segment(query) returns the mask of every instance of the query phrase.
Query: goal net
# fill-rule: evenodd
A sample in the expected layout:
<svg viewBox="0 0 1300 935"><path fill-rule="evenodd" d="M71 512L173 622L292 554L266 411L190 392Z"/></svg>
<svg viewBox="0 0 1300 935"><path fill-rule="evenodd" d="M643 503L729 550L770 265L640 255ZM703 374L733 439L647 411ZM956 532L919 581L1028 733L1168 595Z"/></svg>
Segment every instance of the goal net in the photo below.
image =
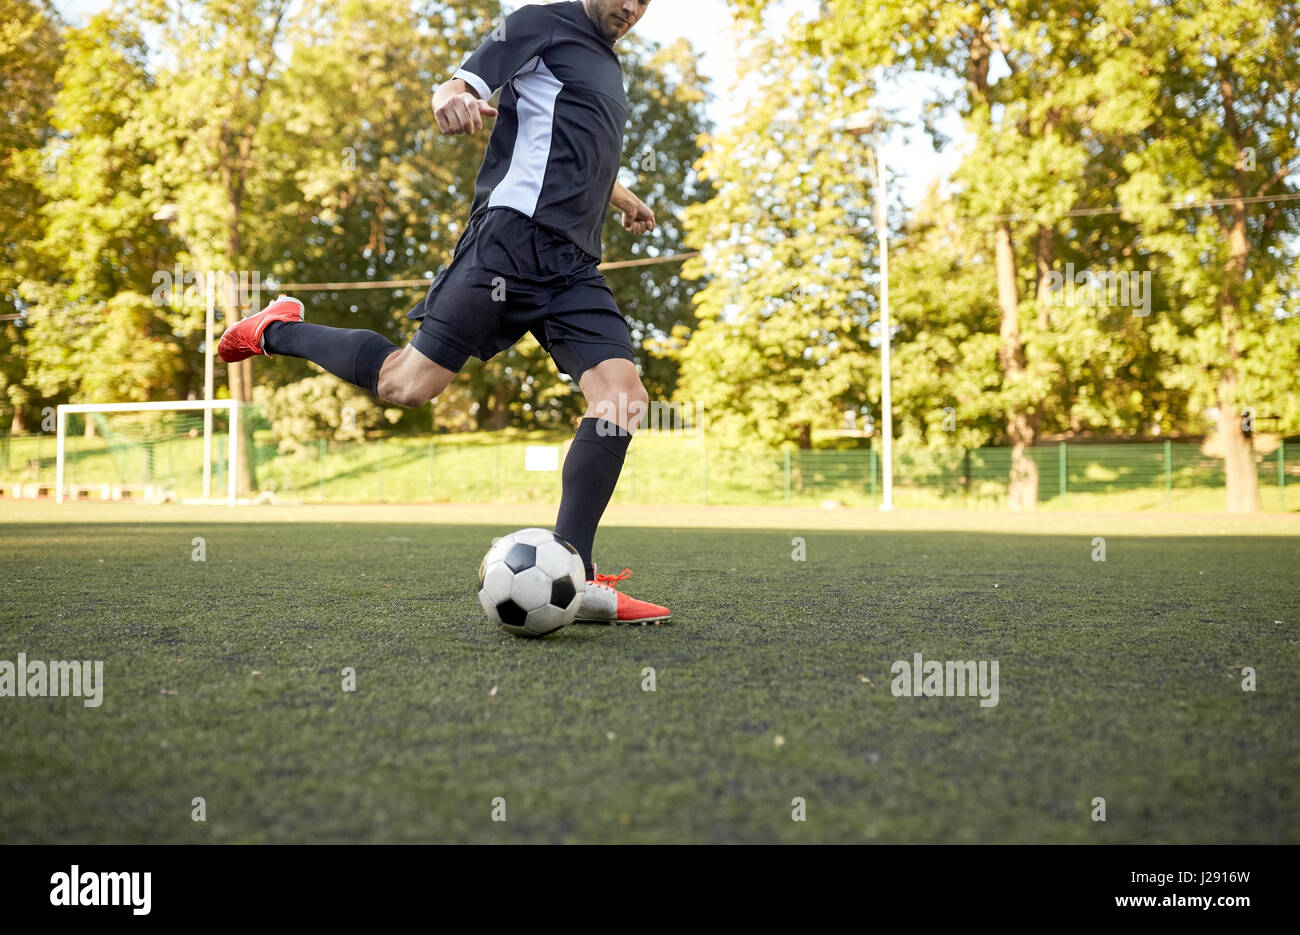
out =
<svg viewBox="0 0 1300 935"><path fill-rule="evenodd" d="M55 499L61 504L65 499L130 500L154 503L170 502L235 504L240 491L242 431L240 411L248 406L228 399L190 401L61 405L57 407Z"/></svg>

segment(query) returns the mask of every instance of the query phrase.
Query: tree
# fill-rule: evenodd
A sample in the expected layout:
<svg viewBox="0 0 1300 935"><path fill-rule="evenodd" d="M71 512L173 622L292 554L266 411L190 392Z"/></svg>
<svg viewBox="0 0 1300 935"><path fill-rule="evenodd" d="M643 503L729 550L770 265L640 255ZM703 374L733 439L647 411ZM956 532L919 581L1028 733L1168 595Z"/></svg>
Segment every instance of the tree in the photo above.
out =
<svg viewBox="0 0 1300 935"><path fill-rule="evenodd" d="M1294 358L1300 342L1300 319L1297 315L1294 240L1300 216L1300 202L1274 199L1297 192L1296 173L1300 152L1300 58L1295 53L1300 4L1261 0L1225 5L1200 0L1174 5L1142 2L1119 22L1118 38L1141 55L1138 75L1149 90L1148 130L1123 160L1130 177L1117 190L1127 216L1140 225L1145 242L1169 258L1168 276L1181 313L1160 318L1153 325L1154 341L1174 359L1167 379L1189 393L1194 414L1212 408L1224 449L1228 511L1253 511L1259 508L1258 476L1251 440L1255 416L1281 415L1283 431L1300 429L1296 398L1300 385ZM1175 205L1214 200L1213 208L1180 209Z"/></svg>
<svg viewBox="0 0 1300 935"><path fill-rule="evenodd" d="M253 254L245 240L257 219L247 217L250 196L273 168L263 162L270 102L279 85L282 67L276 48L286 35L289 0L140 0L141 19L157 28L166 56L139 111L139 133L157 155L141 187L159 205L170 203L178 207L175 225L186 246L188 265L209 274L256 270ZM252 401L251 364L244 362L226 365L231 399ZM227 327L247 312L239 294L221 287L216 302L224 309Z"/></svg>
<svg viewBox="0 0 1300 935"><path fill-rule="evenodd" d="M705 407L710 431L776 445L788 442L810 448L814 428L839 428L844 408L863 411L875 358L869 348L867 271L872 260L859 232L870 211L858 143L823 119L808 121L806 114L847 113L864 105L867 89L860 83L840 84L826 61L811 57L790 70L788 50L782 43L757 36L744 79L759 86L755 99L738 124L709 142L696 170L717 192L709 201L686 209L687 243L703 252L684 266L683 276L710 280L694 297L698 322L692 330L678 325L668 346L682 366L677 398Z"/></svg>
<svg viewBox="0 0 1300 935"><path fill-rule="evenodd" d="M621 226L618 212L610 212L603 229L606 263L677 254L688 251L683 222L687 206L707 201L714 193L712 185L693 168L702 154L700 139L712 129L703 111L710 94L707 80L697 70L698 54L685 38L663 47L632 34L619 42L618 50L625 67L629 108L620 181L655 211L656 230L650 237L630 233ZM699 285L688 280L677 263L658 264L609 270L603 272L630 327L642 370L642 379L652 400L671 400L678 379L677 364L672 355L658 356L653 350L679 326L688 326L695 321L691 298Z"/></svg>
<svg viewBox="0 0 1300 935"><path fill-rule="evenodd" d="M271 106L262 160L266 173L251 195L251 211L266 221L250 232L250 249L271 276L296 282L404 279L430 275L448 259L463 227L486 137L449 138L439 135L430 110L431 87L445 80L487 31L494 4L458 4L454 21L445 6L414 8L402 0L338 4L318 0L305 8L290 30L295 47ZM303 293L310 319L323 324L374 329L400 343L411 330L404 313L421 297L417 289L392 292L377 290ZM302 371L300 363L259 362L259 370L269 381L283 383Z"/></svg>
<svg viewBox="0 0 1300 935"><path fill-rule="evenodd" d="M979 4L942 4L921 11L904 1L875 3L865 12L841 0L830 0L828 15L809 28L809 40L837 51L838 66L847 70L881 68L893 74L911 68L956 79L957 94L947 103L962 115L976 143L958 174L958 209L967 216L984 218L994 260L990 267L999 312L997 357L1002 379L994 394L1004 414L1004 433L1013 448L1007 502L1014 509L1032 509L1037 501L1038 471L1028 452L1042 430L1057 366L1035 347L1035 340L1049 329L1044 282L1055 258L1055 223L1079 198L1078 178L1086 156L1075 129L1087 100L1059 94L1067 75L1080 85L1085 67L1072 52L1072 39L1091 5L1025 1L990 7ZM1032 233L1037 244L1032 276L1025 277L1017 246ZM1010 74L999 81L994 66L999 65Z"/></svg>
<svg viewBox="0 0 1300 935"><path fill-rule="evenodd" d="M18 289L28 261L30 245L42 239L40 176L44 150L55 133L48 116L57 87L56 74L63 56L59 16L48 0L0 0L0 97L6 102L0 121L0 189L5 193L0 203L0 351L0 417L15 432L24 431L27 411L38 401L26 377L26 343L22 316L24 309Z"/></svg>
<svg viewBox="0 0 1300 935"><path fill-rule="evenodd" d="M917 446L970 448L982 446L1001 434L1003 419L997 393L1001 378L997 360L999 308L989 288L991 258L985 246L985 231L959 221L953 202L932 191L909 218L900 237L900 247L891 258L891 314L897 328L891 368L900 442Z"/></svg>
<svg viewBox="0 0 1300 935"><path fill-rule="evenodd" d="M185 353L180 341L197 326L193 313L161 306L150 299L151 279L166 248L166 235L152 218L155 207L142 191L142 179L154 156L139 134L135 118L149 89L144 42L138 29L111 11L92 18L84 28L67 30L67 54L58 71L59 89L50 108L51 126L57 135L48 146L36 181L41 194L42 237L30 243L20 291L27 306L25 334L29 384L44 397L92 401L173 398L183 394L198 355Z"/></svg>
<svg viewBox="0 0 1300 935"><path fill-rule="evenodd" d="M1294 235L1295 204L1267 199L1290 191L1296 156L1296 4L1260 1L1231 7L1118 0L1025 0L997 5L945 4L922 8L902 0L869 5L827 0L820 19L802 31L811 54L835 52L835 67L846 73L913 69L956 79L958 92L935 105L957 108L976 144L956 177L958 211L990 232L999 319L1000 398L1013 451L1009 504L1028 509L1036 498L1037 475L1027 449L1048 426L1074 431L1094 425L1140 432L1145 427L1194 429L1198 412L1213 403L1226 449L1230 509L1251 509L1257 503L1255 469L1241 416L1264 406L1284 414L1294 411L1294 369L1275 355L1294 346L1295 314L1285 304L1295 289L1286 237ZM1127 309L1058 301L1051 287L1062 261L1085 263L1087 276L1144 273L1154 282L1157 317L1142 322ZM1221 197L1227 202L1212 212L1188 213L1167 205ZM769 0L738 0L739 14L760 22ZM1107 215L1117 192L1123 196L1124 217Z"/></svg>

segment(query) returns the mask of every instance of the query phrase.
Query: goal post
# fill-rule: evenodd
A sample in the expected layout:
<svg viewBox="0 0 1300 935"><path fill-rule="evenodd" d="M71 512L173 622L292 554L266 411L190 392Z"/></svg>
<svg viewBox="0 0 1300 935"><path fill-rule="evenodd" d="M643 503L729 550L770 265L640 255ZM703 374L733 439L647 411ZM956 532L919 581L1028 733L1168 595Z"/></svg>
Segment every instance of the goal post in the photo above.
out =
<svg viewBox="0 0 1300 935"><path fill-rule="evenodd" d="M232 507L237 501L240 448L240 401L228 399L213 399L130 403L70 404L59 405L56 410L56 474L55 497L56 503L62 503L69 488L66 476L67 454L67 417L71 414L93 415L97 414L184 411L202 411L204 418L202 470L203 475L202 502L223 502ZM229 426L227 450L226 495L222 500L214 500L212 493L212 413L222 410L228 414Z"/></svg>

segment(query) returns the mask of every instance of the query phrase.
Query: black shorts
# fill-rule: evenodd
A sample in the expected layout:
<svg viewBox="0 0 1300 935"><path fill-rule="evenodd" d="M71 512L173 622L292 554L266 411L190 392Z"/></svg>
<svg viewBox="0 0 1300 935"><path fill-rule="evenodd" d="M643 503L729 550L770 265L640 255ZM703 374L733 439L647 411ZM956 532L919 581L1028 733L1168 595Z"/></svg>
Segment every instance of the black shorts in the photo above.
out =
<svg viewBox="0 0 1300 935"><path fill-rule="evenodd" d="M421 354L452 371L459 371L471 355L485 361L514 344L528 331L553 358L559 370L577 381L585 370L610 357L634 360L629 327L593 258L568 239L512 209L498 206L473 216L457 243L450 264L434 279L424 299L406 317L423 320L411 343Z"/></svg>

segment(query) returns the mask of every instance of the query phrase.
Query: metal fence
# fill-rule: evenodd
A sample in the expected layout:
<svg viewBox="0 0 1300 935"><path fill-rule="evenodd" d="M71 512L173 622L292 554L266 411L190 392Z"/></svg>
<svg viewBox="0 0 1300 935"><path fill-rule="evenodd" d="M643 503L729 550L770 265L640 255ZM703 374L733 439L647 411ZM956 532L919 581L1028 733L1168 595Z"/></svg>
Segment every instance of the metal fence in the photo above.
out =
<svg viewBox="0 0 1300 935"><path fill-rule="evenodd" d="M564 441L499 441L487 436L394 437L342 442L322 438L293 452L279 451L270 431L260 430L247 437L249 488L281 499L320 502L559 502ZM872 507L881 502L883 472L875 449L770 451L727 447L709 439L650 432L638 436L630 446L614 502L633 504L708 504ZM1099 444L1075 442L1038 446L1029 450L1039 474L1038 499L1045 507L1102 510L1222 510L1224 503L1224 463L1193 442L1167 441ZM201 497L202 443L190 422L145 438L69 437L65 478L85 499L100 496L98 489L167 491L168 499L182 500ZM907 450L894 451L894 503L900 507L997 508L1005 504L1011 456L1009 448ZM51 433L0 437L0 485L4 497L49 495L54 481L55 442ZM1300 482L1300 460L1282 444L1256 457L1262 505L1265 510L1287 510L1287 485ZM224 491L227 436L220 425L213 449L212 484Z"/></svg>

